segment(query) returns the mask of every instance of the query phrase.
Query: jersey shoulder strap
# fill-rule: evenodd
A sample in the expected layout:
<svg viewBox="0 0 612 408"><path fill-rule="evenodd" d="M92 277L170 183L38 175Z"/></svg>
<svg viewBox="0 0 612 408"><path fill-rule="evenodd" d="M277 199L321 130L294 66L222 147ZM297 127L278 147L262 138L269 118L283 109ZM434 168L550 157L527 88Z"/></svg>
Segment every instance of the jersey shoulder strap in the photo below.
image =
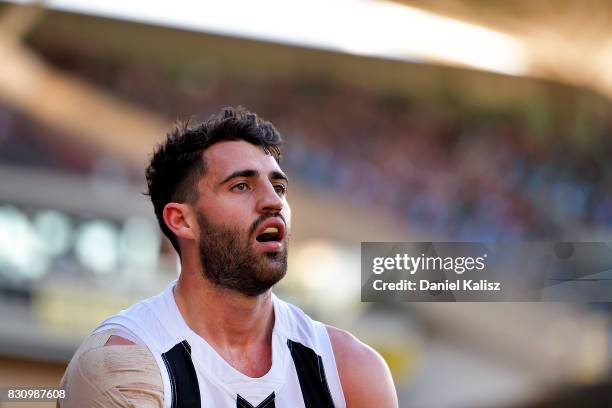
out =
<svg viewBox="0 0 612 408"><path fill-rule="evenodd" d="M277 319L275 323L281 325L280 330L286 337L286 343L295 367L306 408L315 407L329 407L344 408L346 405L343 393L330 338L325 325L312 319L296 306L285 302L274 296L275 308Z"/></svg>
<svg viewBox="0 0 612 408"><path fill-rule="evenodd" d="M141 301L102 322L94 331L94 333L112 328L119 328L133 334L147 346L153 355L157 363L164 387L164 408L190 407L200 408L200 390L194 365L191 356L191 348L172 315L169 302L173 301L173 288L176 282L172 282L164 291L150 298Z"/></svg>

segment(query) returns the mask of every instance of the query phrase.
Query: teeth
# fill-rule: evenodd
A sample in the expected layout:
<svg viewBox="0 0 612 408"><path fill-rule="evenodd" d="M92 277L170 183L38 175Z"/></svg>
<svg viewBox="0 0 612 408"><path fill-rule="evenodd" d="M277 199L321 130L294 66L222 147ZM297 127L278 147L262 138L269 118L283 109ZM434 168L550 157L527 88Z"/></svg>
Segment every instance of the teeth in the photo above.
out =
<svg viewBox="0 0 612 408"><path fill-rule="evenodd" d="M278 233L278 228L274 227L269 227L265 229L264 234L274 233L274 234Z"/></svg>

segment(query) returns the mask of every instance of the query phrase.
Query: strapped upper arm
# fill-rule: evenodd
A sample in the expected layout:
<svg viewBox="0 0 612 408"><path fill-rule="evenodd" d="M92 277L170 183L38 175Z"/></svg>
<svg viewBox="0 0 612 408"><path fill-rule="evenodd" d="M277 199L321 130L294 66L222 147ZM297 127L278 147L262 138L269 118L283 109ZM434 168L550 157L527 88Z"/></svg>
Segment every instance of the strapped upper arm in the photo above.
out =
<svg viewBox="0 0 612 408"><path fill-rule="evenodd" d="M71 361L62 380L60 387L66 390L66 398L62 399L59 405L61 408L86 407L163 407L163 385L159 369L152 354L145 346L125 344L130 341L120 338L111 339L111 331L93 334L79 349Z"/></svg>

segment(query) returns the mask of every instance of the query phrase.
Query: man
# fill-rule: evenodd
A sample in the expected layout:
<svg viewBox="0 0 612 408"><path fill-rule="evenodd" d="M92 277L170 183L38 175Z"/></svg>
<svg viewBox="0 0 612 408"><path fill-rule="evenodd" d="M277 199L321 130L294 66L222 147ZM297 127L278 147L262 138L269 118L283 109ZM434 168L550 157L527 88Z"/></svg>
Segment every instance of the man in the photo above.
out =
<svg viewBox="0 0 612 408"><path fill-rule="evenodd" d="M397 407L395 389L386 363L376 352L345 331L313 321L299 309L278 299L270 290L286 273L288 245L291 227L291 212L286 198L288 179L279 166L281 137L274 126L242 108L226 108L198 127L177 127L156 150L147 171L149 193L161 228L180 256L181 276L160 294L137 304L102 323L75 354L62 381L68 397L59 403L62 408L95 406L198 407L289 407Z"/></svg>

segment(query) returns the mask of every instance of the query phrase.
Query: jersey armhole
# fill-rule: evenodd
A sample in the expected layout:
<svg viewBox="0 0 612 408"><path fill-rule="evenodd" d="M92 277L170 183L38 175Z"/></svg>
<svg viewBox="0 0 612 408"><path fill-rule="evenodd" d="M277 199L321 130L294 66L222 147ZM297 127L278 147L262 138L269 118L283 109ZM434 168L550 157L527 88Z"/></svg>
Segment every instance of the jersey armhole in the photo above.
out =
<svg viewBox="0 0 612 408"><path fill-rule="evenodd" d="M320 340L321 353L323 354L323 362L326 374L327 382L336 408L346 408L346 403L334 354L329 334L325 325L321 322L315 321L314 324L318 333L318 337Z"/></svg>
<svg viewBox="0 0 612 408"><path fill-rule="evenodd" d="M118 336L130 341L138 345L144 346L145 345L143 341L137 336L132 332L125 328L120 326L111 329L111 336Z"/></svg>

